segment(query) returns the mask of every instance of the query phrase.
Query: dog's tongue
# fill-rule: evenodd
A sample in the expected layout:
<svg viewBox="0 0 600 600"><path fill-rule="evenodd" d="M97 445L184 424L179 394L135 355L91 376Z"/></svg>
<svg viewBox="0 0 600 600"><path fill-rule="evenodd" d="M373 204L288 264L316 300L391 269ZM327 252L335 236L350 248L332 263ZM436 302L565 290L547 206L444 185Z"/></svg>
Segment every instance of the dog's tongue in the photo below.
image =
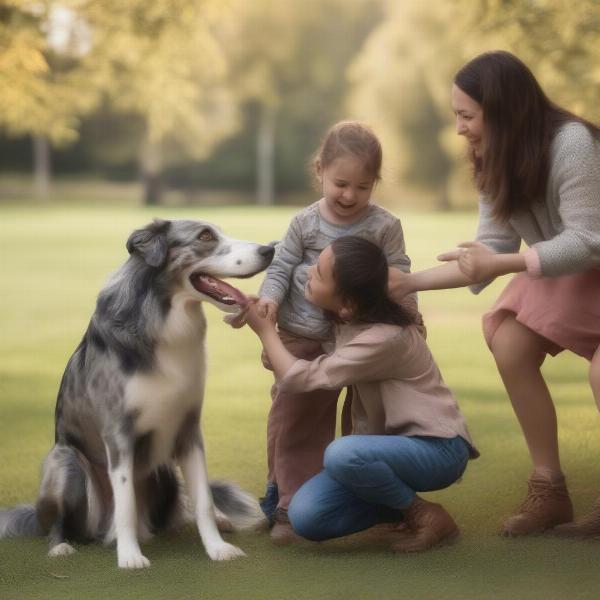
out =
<svg viewBox="0 0 600 600"><path fill-rule="evenodd" d="M223 281L205 274L199 274L192 277L191 282L194 287L200 292L224 304L230 305L237 304L243 307L248 303L248 299L241 291L234 287Z"/></svg>

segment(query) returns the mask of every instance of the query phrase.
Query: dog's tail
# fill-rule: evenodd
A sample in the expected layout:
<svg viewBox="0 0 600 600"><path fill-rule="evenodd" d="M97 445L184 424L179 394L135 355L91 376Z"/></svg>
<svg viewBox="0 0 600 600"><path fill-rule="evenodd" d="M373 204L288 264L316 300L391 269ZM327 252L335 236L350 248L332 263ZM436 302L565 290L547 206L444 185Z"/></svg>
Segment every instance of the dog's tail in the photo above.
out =
<svg viewBox="0 0 600 600"><path fill-rule="evenodd" d="M44 534L37 518L34 506L30 505L22 505L4 511L0 511L0 539L22 536L40 536Z"/></svg>
<svg viewBox="0 0 600 600"><path fill-rule="evenodd" d="M210 486L215 506L226 515L235 530L252 529L257 528L265 523L266 519L257 500L252 495L245 491L235 484L227 481L211 481Z"/></svg>

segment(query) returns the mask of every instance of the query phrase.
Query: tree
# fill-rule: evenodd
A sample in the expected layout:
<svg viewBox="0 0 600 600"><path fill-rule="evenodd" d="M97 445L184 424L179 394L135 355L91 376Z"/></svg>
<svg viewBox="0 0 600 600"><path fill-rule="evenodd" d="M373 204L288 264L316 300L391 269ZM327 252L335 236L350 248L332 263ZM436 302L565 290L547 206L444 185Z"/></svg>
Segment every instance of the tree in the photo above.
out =
<svg viewBox="0 0 600 600"><path fill-rule="evenodd" d="M225 85L227 66L219 37L230 10L229 4L220 0L127 0L105 0L101 2L85 2L80 9L93 34L93 45L87 58L92 78L104 92L115 110L136 116L144 126L139 148L139 159L144 187L144 199L147 204L160 203L162 187L161 175L164 165L182 156L205 157L217 141L232 132L238 124L235 100Z"/></svg>
<svg viewBox="0 0 600 600"><path fill-rule="evenodd" d="M349 76L353 86L348 102L351 109L358 117L371 122L381 134L387 164L393 164L403 179L436 192L437 206L441 209L449 208L448 179L452 169L452 163L442 142L443 133L448 122L436 96L436 84L448 70L449 57L453 54L448 47L446 11L442 2L424 3L413 1L403 2L383 1L385 16L380 26L372 34L349 70Z"/></svg>
<svg viewBox="0 0 600 600"><path fill-rule="evenodd" d="M467 27L476 24L479 35L472 41L470 50L474 54L494 47L507 49L515 53L529 65L550 97L574 111L596 121L600 121L600 70L598 66L598 54L600 46L600 6L597 0L579 0L575 2L564 0L529 0L525 2L514 0L495 0L491 2L478 2L476 11L472 9ZM464 6L469 0L460 0Z"/></svg>
<svg viewBox="0 0 600 600"><path fill-rule="evenodd" d="M33 139L34 155L34 169L37 194L42 198L47 198L50 178L50 144L60 145L67 144L76 139L80 117L93 108L97 98L96 92L88 86L83 85L84 78L77 55L78 41L75 31L64 32L62 45L56 45L51 37L53 20L56 16L56 6L51 2L32 2L24 0L4 0L0 7L0 108L0 124L11 136L31 135Z"/></svg>
<svg viewBox="0 0 600 600"><path fill-rule="evenodd" d="M437 192L439 209L448 209L447 192L449 179L459 163L460 146L455 136L449 96L453 76L460 66L475 55L488 50L503 49L514 52L530 66L551 98L588 118L598 120L600 116L600 71L597 66L597 53L600 46L600 12L597 0L581 0L575 3L564 0L502 0L431 0L427 3L411 0L400 2L381 0L386 17L372 33L349 71L354 86L349 102L353 110L362 117L377 123L385 138L386 154L394 156L404 178L424 185Z"/></svg>
<svg viewBox="0 0 600 600"><path fill-rule="evenodd" d="M299 155L306 161L306 146L313 150L319 136L328 125L342 113L347 84L345 77L346 67L368 33L380 18L380 14L368 0L326 0L306 2L275 2L271 0L237 1L236 8L236 20L233 24L227 49L231 68L231 83L241 103L252 104L256 109L256 194L258 203L271 204L275 202L275 183L276 157L280 163L288 156L293 157L295 171L304 166L297 164ZM294 143L301 147L301 152L292 147ZM323 15L336 15L328 19ZM284 133L294 134L284 138Z"/></svg>

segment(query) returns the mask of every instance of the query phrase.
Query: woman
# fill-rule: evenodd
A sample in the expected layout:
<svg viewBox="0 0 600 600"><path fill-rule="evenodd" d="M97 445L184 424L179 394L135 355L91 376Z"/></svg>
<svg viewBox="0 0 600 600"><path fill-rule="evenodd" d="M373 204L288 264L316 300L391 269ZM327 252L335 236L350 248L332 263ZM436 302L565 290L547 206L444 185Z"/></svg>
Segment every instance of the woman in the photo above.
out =
<svg viewBox="0 0 600 600"><path fill-rule="evenodd" d="M492 352L526 440L534 467L526 498L518 512L504 522L502 532L508 535L524 535L537 533L567 522L556 530L566 534L594 536L600 534L600 502L596 503L591 515L577 524L570 523L574 514L560 463L555 408L540 369L546 355L568 349L590 360L589 378L596 403L600 409L600 234L600 128L550 102L526 64L506 51L484 53L466 64L455 77L451 95L458 134L467 138L475 183L480 194L477 241L460 244L460 249L440 256L448 264L408 275L397 274L390 291L396 300L413 291L467 286L476 294L497 276L517 272L483 321L485 339ZM522 239L530 248L519 252Z"/></svg>
<svg viewBox="0 0 600 600"><path fill-rule="evenodd" d="M452 393L444 383L424 339L415 323L415 318L388 298L388 263L381 249L368 240L353 236L339 237L321 252L317 263L309 269L305 295L310 302L324 310L337 322L335 351L310 361L298 359L287 350L270 319L261 317L256 305L248 307L244 318L259 336L282 389L296 393L319 389L338 389L347 385L353 385L353 434L334 441L327 447L324 457L324 470L304 483L292 498L288 515L295 532L308 539L321 540L347 535L368 528L392 516L403 519L403 527L395 532L392 547L395 551L419 551L454 538L459 533L455 522L441 505L420 499L416 492L443 489L461 477L469 459L478 456Z"/></svg>

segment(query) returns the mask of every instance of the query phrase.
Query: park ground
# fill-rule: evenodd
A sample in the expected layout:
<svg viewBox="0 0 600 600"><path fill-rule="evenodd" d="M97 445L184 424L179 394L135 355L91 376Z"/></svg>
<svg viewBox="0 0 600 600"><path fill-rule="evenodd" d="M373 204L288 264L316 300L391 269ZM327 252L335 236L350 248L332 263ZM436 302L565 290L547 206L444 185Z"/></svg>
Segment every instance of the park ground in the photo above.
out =
<svg viewBox="0 0 600 600"><path fill-rule="evenodd" d="M380 543L361 534L340 541L275 548L265 533L230 534L226 537L246 550L248 557L228 563L209 562L196 532L191 529L154 539L143 548L152 565L149 571L119 572L114 549L87 545L70 558L49 560L46 556L46 543L40 539L0 540L0 597L4 600L98 598L153 600L158 598L224 600L408 598L514 599L599 598L600 581L600 541L580 542L543 537L507 539L498 536L499 523L522 501L530 466L524 441L480 331L480 317L491 304L504 283L499 280L477 297L461 289L420 294L420 303L428 329L428 340L448 385L454 390L482 456L470 464L461 483L427 497L443 503L458 521L463 535L456 544L419 555L393 555ZM231 236L265 242L280 238L295 208L260 208L252 206L144 208L98 201L83 205L74 203L48 205L5 202L0 208L0 508L34 500L41 461L53 442L53 412L57 389L66 361L81 338L94 307L96 294L111 271L126 259L125 241L131 231L156 217L192 217L217 223ZM208 306L209 375L203 424L211 477L233 479L258 497L265 484L265 430L271 375L261 367L257 340L248 330L234 331L224 324L216 308ZM584 514L600 491L600 420L587 384L587 363L565 353L547 361L544 369L557 406L562 457L577 515ZM432 266L438 253L474 236L476 213L435 214L394 210L402 218L408 250L416 269ZM239 284L246 292L256 291L261 280L257 277Z"/></svg>

